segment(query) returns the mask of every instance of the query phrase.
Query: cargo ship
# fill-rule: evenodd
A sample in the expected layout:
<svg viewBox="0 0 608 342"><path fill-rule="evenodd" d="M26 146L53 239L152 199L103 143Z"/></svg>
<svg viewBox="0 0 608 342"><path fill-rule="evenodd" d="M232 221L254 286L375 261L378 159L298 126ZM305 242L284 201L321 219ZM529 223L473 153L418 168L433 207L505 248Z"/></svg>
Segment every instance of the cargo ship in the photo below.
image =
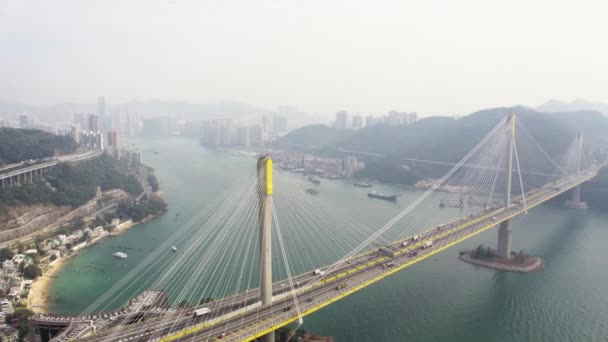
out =
<svg viewBox="0 0 608 342"><path fill-rule="evenodd" d="M317 178L313 176L309 176L308 179L311 183L318 185L322 182Z"/></svg>
<svg viewBox="0 0 608 342"><path fill-rule="evenodd" d="M396 202L397 198L400 195L386 195L381 193L377 193L377 192L372 190L368 193L368 197L373 198L381 199L389 201Z"/></svg>
<svg viewBox="0 0 608 342"><path fill-rule="evenodd" d="M365 182L355 182L354 185L355 187L359 187L368 188L372 187L372 184Z"/></svg>

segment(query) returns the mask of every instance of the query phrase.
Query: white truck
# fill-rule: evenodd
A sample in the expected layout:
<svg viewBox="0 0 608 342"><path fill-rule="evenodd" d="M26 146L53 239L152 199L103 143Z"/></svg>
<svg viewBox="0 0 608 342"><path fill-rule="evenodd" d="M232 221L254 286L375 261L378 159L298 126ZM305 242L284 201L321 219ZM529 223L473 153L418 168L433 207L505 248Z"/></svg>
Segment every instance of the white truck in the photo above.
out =
<svg viewBox="0 0 608 342"><path fill-rule="evenodd" d="M315 269L313 272L314 275L318 275L322 276L325 275L325 271L319 269Z"/></svg>
<svg viewBox="0 0 608 342"><path fill-rule="evenodd" d="M204 315L205 315L211 312L212 311L208 308L203 308L195 310L194 309L193 315L194 317L198 317Z"/></svg>
<svg viewBox="0 0 608 342"><path fill-rule="evenodd" d="M432 247L433 243L433 241L427 241L423 243L421 247L422 249L426 249Z"/></svg>
<svg viewBox="0 0 608 342"><path fill-rule="evenodd" d="M418 241L420 237L419 235L415 235L410 239L413 241Z"/></svg>

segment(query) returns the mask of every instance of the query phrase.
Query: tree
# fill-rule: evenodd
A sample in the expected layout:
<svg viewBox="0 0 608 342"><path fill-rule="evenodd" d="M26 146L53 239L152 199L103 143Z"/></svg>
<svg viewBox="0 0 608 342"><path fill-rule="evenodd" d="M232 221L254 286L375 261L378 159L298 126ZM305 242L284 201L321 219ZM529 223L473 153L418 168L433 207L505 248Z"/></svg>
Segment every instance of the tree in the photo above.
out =
<svg viewBox="0 0 608 342"><path fill-rule="evenodd" d="M28 264L23 270L23 274L25 278L30 279L35 279L43 274L41 270L37 265L33 264Z"/></svg>
<svg viewBox="0 0 608 342"><path fill-rule="evenodd" d="M159 191L159 184L157 179L155 175L153 174L148 174L147 179L148 183L150 186L153 192L155 192Z"/></svg>
<svg viewBox="0 0 608 342"><path fill-rule="evenodd" d="M25 250L26 247L25 246L23 243L24 242L19 241L17 244L17 250L19 254L22 254Z"/></svg>
<svg viewBox="0 0 608 342"><path fill-rule="evenodd" d="M8 323L11 324L18 322L18 326L17 328L19 333L19 337L20 341L23 341L25 337L29 332L29 328L27 322L27 321L34 313L30 310L24 307L16 307L13 315Z"/></svg>
<svg viewBox="0 0 608 342"><path fill-rule="evenodd" d="M0 262L2 262L6 260L12 259L15 254L13 251L6 247L1 249L0 250Z"/></svg>

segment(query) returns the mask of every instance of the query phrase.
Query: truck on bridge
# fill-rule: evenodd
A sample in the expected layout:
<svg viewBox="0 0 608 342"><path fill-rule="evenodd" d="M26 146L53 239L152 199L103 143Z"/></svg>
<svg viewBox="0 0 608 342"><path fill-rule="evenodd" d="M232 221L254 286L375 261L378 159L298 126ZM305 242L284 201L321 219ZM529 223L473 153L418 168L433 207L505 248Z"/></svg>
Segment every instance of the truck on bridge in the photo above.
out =
<svg viewBox="0 0 608 342"><path fill-rule="evenodd" d="M212 311L208 308L201 308L193 311L193 315L194 317L198 317L204 315L205 315L211 312Z"/></svg>
<svg viewBox="0 0 608 342"><path fill-rule="evenodd" d="M430 241L426 241L422 244L421 249L425 249L429 248L433 246L433 241L429 240Z"/></svg>

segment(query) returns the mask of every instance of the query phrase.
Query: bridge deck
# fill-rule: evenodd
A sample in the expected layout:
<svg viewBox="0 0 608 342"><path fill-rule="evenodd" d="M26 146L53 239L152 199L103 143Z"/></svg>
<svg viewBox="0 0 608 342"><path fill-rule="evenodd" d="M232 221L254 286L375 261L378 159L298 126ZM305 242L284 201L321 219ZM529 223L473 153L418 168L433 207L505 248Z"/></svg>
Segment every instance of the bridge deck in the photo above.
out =
<svg viewBox="0 0 608 342"><path fill-rule="evenodd" d="M421 239L402 247L401 240L390 245L395 255L391 258L377 251L370 251L349 259L350 263L341 266L318 281L312 272L295 277L302 285L294 291L298 301L297 306L291 293L279 290L280 281L273 286L275 295L272 306L264 307L251 303L257 300L257 290L249 290L248 295L238 294L217 302L213 310L218 317L211 319L204 316L196 318L183 314L170 319L158 320L153 319L146 324L142 324L131 327L122 327L120 331L102 332L89 339L94 341L121 340L147 340L153 333L159 336L168 335L160 341L190 341L213 340L222 333L227 333L222 340L235 341L250 341L297 320L372 284L386 277L455 245L518 215L559 195L596 176L597 170L584 172L580 177L568 177L551 184L529 191L526 195L527 205L525 209L521 203L484 212L474 217L459 220L447 225L441 230L434 228L422 234ZM433 248L421 249L422 244L429 240L433 241ZM380 266L389 260L394 262L395 266L384 268ZM336 286L341 283L348 283L347 287L337 290ZM413 251L419 252L414 256L409 255ZM295 309L299 306L300 315Z"/></svg>

